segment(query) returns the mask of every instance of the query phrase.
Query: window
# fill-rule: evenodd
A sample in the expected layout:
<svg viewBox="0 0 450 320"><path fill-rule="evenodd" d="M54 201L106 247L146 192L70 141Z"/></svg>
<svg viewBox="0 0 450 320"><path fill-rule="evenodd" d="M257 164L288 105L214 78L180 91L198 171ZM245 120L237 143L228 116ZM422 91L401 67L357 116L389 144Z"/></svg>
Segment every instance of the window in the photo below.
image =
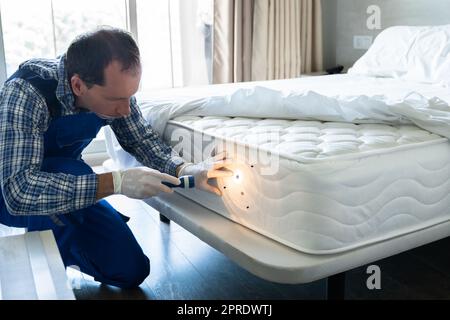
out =
<svg viewBox="0 0 450 320"><path fill-rule="evenodd" d="M6 69L5 79L13 73L22 62L33 57L40 58L53 58L65 52L71 42L78 34L91 30L100 25L108 25L120 28L127 29L127 9L125 0L78 0L74 2L59 0L42 0L38 1L26 0L0 0L2 31ZM106 152L103 129L96 138L85 150L84 153L102 153Z"/></svg>
<svg viewBox="0 0 450 320"><path fill-rule="evenodd" d="M7 66L0 78L5 79L15 71L21 62L34 57L53 58L65 52L69 44L77 35L101 25L108 25L129 30L134 33L140 48L143 68L143 73L140 90L154 90L160 88L165 88L207 84L211 82L212 24L213 0L79 0L75 1L57 0L0 0L1 27L0 56L0 64ZM102 131L97 138L85 151L89 152L104 152L104 135Z"/></svg>
<svg viewBox="0 0 450 320"><path fill-rule="evenodd" d="M53 58L63 53L74 38L79 34L101 25L108 25L130 30L130 24L136 24L136 37L140 47L143 66L143 76L141 90L208 84L211 78L212 24L213 0L80 0L73 2L62 0L0 0L2 32L7 76L11 75L21 62L33 57ZM137 21L129 20L134 17Z"/></svg>
<svg viewBox="0 0 450 320"><path fill-rule="evenodd" d="M32 57L53 58L63 53L76 35L92 29L99 25L109 25L121 28L126 28L126 8L124 0L78 0L74 2L59 0L42 0L38 1L26 0L0 0L3 37L7 74L9 76L15 71L20 63Z"/></svg>

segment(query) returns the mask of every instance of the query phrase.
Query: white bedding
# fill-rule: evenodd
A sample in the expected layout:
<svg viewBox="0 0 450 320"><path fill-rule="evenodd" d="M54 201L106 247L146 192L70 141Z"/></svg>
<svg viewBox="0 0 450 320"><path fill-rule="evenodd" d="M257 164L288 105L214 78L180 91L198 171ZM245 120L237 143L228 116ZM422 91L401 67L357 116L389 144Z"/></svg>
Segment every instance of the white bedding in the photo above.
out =
<svg viewBox="0 0 450 320"><path fill-rule="evenodd" d="M237 85L227 93L222 92L218 95L210 95L207 91L199 96L171 96L172 101L143 98L141 105L153 127L162 134L168 120L181 115L246 117L261 118L270 118L336 121L352 123L377 123L408 124L413 123L432 132L450 137L450 108L446 102L436 97L427 97L415 90L413 92L405 81L403 89L393 90L388 91L375 93L376 81L371 83L365 83L366 78L346 76L330 76L334 81L328 84L336 87L328 90L323 82L317 83L322 89L312 87L311 82L301 81L306 79L291 80L284 81L285 85L274 82L262 84L256 84L247 88L243 88ZM358 83L359 92L352 92L351 88ZM321 77L322 81L328 77ZM336 91L337 86L340 90Z"/></svg>
<svg viewBox="0 0 450 320"><path fill-rule="evenodd" d="M348 72L350 74L357 74L367 76L377 76L399 78L406 80L419 82L440 84L444 86L450 87L450 25L441 25L439 26L396 26L385 29L377 36L374 42L369 49L353 66Z"/></svg>
<svg viewBox="0 0 450 320"><path fill-rule="evenodd" d="M440 86L411 83L399 80L342 75L267 82L213 86L206 88L174 90L147 96L139 96L144 115L169 140L171 132L178 128L201 132L222 140L231 140L249 149L260 148L280 155L280 167L275 174L268 176L253 173L259 164L247 162L245 156L235 169L247 178L242 182L218 181L220 187L229 186L221 199L199 191L182 192L198 202L233 220L294 248L308 253L321 254L340 252L431 226L449 220L450 194L450 145L442 136L449 137L448 121L450 94ZM120 168L138 165L137 161L125 152L111 139L108 143L111 156ZM282 139L275 144L254 142L251 138L252 133L263 132L265 128L281 132Z"/></svg>

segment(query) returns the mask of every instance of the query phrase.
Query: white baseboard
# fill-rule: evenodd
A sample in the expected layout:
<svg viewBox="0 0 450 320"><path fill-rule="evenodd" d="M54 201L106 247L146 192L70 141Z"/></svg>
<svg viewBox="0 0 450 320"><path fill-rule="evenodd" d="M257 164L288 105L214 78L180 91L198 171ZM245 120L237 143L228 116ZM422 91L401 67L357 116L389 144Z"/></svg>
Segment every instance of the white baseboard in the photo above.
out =
<svg viewBox="0 0 450 320"><path fill-rule="evenodd" d="M0 224L0 237L12 236L15 235L23 234L27 231L26 230L25 228L18 228L10 227Z"/></svg>

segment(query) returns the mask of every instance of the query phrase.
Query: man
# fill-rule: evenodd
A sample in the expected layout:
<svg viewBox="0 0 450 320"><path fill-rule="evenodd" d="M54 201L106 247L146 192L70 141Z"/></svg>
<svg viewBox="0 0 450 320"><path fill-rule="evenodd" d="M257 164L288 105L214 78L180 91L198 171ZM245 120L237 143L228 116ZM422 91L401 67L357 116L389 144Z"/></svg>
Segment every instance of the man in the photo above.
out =
<svg viewBox="0 0 450 320"><path fill-rule="evenodd" d="M178 175L195 175L196 183L201 189L221 195L218 189L208 184L208 179L232 174L223 169L225 161L216 159L197 164L186 163L168 146L164 144L158 135L144 120L133 95L137 92L142 74L138 47L129 33L116 29L104 28L80 36L72 42L66 53L59 60L35 59L24 62L15 74L8 79L0 95L0 182L2 194L0 198L0 223L16 227L26 227L29 231L52 229L65 265L75 265L100 282L124 288L138 286L148 275L150 270L149 259L145 256L126 223L127 218L112 208L103 198L115 193L138 199L144 199L162 192L173 192L162 181L179 184ZM81 160L81 152L105 125L110 125L122 146L146 166L112 173L96 174Z"/></svg>

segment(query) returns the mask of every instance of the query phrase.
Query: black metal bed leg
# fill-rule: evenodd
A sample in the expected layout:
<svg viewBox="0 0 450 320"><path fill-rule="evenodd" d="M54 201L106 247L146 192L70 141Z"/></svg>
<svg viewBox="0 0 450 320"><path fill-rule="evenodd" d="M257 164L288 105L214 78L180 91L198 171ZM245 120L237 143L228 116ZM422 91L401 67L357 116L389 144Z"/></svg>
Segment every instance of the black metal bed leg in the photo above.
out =
<svg viewBox="0 0 450 320"><path fill-rule="evenodd" d="M328 277L327 282L327 299L330 300L344 300L345 298L345 272Z"/></svg>
<svg viewBox="0 0 450 320"><path fill-rule="evenodd" d="M167 217L160 213L159 215L161 223L162 222L168 224L170 223L170 219L167 218Z"/></svg>

